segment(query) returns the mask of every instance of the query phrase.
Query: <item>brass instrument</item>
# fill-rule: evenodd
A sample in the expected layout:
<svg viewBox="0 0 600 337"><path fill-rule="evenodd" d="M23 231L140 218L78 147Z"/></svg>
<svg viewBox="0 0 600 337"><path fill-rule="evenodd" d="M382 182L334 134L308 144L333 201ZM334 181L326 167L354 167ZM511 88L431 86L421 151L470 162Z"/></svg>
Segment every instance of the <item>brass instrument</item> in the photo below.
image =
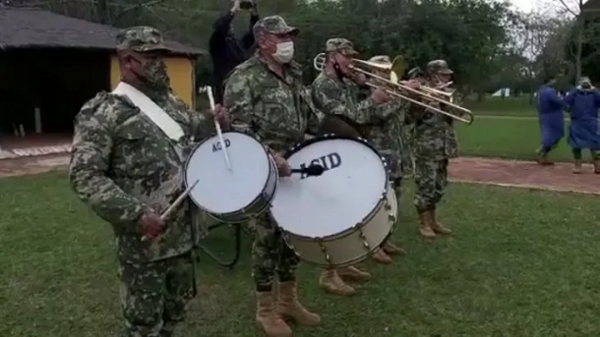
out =
<svg viewBox="0 0 600 337"><path fill-rule="evenodd" d="M474 117L471 111L458 105L452 103L453 99L453 93L421 85L420 89L414 89L406 85L404 81L399 81L399 78L404 74L405 68L404 61L401 56L397 56L393 61L391 66L382 65L380 64L358 59L352 59L353 63L377 69L390 71L390 78L386 79L371 72L361 69L354 65L350 65L350 70L363 74L386 84L393 88L389 89L369 82L365 83L368 86L377 89L381 89L390 95L395 96L430 110L447 116L451 118L469 125L473 123ZM419 96L428 101L434 101L443 104L460 111L467 116L466 118L448 112L406 96L397 91L409 92ZM313 60L313 65L316 70L322 71L325 64L325 54L320 52ZM444 85L444 86L451 85L451 82ZM443 98L437 97L442 95Z"/></svg>

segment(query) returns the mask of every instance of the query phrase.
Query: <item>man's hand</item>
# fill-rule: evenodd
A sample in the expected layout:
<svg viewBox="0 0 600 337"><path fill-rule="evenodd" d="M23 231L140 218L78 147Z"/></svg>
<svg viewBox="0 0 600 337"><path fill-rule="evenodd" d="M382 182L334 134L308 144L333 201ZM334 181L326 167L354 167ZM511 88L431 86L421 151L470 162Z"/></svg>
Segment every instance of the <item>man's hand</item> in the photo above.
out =
<svg viewBox="0 0 600 337"><path fill-rule="evenodd" d="M287 177L291 175L291 169L288 163L284 158L277 154L274 154L273 157L279 172L279 176L282 177Z"/></svg>
<svg viewBox="0 0 600 337"><path fill-rule="evenodd" d="M361 73L354 73L353 76L353 81L359 85L364 86L367 81L367 76Z"/></svg>
<svg viewBox="0 0 600 337"><path fill-rule="evenodd" d="M140 221L144 235L150 239L155 239L159 237L162 231L164 225L163 221L157 213L151 212L143 215Z"/></svg>
<svg viewBox="0 0 600 337"><path fill-rule="evenodd" d="M387 102L390 100L390 96L381 88L377 88L372 92L371 97L376 104L382 104Z"/></svg>
<svg viewBox="0 0 600 337"><path fill-rule="evenodd" d="M229 115L226 108L220 105L221 104L216 104L215 107L214 112L213 110L209 110L208 115L209 116L215 120L224 128L229 127L230 123Z"/></svg>
<svg viewBox="0 0 600 337"><path fill-rule="evenodd" d="M421 86L419 81L415 79L412 79L402 83L406 86L414 90L418 90L420 87Z"/></svg>

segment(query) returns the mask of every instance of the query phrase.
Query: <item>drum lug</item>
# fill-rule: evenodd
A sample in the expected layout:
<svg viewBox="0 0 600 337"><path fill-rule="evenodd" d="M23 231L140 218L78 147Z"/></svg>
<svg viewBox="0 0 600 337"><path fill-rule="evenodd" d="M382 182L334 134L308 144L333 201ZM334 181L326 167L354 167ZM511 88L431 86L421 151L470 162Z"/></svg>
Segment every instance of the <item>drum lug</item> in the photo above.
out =
<svg viewBox="0 0 600 337"><path fill-rule="evenodd" d="M390 204L386 202L385 206L384 207L386 211L390 211L392 208Z"/></svg>
<svg viewBox="0 0 600 337"><path fill-rule="evenodd" d="M359 229L359 236L363 241L363 245L366 249L370 251L370 246L366 240L366 237L362 229L362 227L358 227Z"/></svg>
<svg viewBox="0 0 600 337"><path fill-rule="evenodd" d="M388 213L388 217L389 221L390 221L394 223L396 222L396 216L394 214L390 213Z"/></svg>
<svg viewBox="0 0 600 337"><path fill-rule="evenodd" d="M328 254L327 249L323 243L321 239L317 239L319 245L323 254L324 254L326 261L330 264L332 264L331 261L330 255Z"/></svg>

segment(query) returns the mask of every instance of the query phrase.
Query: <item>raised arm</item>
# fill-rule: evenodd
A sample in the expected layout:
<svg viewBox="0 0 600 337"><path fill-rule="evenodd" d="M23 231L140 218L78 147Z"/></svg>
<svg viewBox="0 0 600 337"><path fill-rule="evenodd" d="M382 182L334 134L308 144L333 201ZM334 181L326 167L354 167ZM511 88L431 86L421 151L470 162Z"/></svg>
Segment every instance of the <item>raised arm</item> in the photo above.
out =
<svg viewBox="0 0 600 337"><path fill-rule="evenodd" d="M255 7L252 11L251 13L250 20L250 25L249 29L246 33L242 38L241 40L243 48L247 51L249 49L253 46L255 42L255 38L253 32L253 28L256 23L259 19L259 16Z"/></svg>
<svg viewBox="0 0 600 337"><path fill-rule="evenodd" d="M150 207L124 191L111 180L107 173L113 145L113 138L110 123L110 114L114 113L110 105L101 103L97 106L91 105L84 106L76 118L75 124L69 176L72 189L83 202L89 205L98 216L114 225L120 224L132 227L127 230L138 231L138 219L145 213L151 211Z"/></svg>
<svg viewBox="0 0 600 337"><path fill-rule="evenodd" d="M326 115L338 115L347 117L359 125L369 124L375 121L376 113L371 115L370 111L375 105L375 101L370 97L360 102L354 106L345 97L344 87L329 84L324 82L313 84L312 93L313 102L316 108L320 110Z"/></svg>

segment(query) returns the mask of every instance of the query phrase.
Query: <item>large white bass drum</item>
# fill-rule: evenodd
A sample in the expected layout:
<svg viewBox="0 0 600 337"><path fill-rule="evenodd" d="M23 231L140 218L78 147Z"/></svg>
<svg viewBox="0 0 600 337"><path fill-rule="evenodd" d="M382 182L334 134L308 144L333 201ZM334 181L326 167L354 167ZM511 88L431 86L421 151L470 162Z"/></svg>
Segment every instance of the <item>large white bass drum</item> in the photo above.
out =
<svg viewBox="0 0 600 337"><path fill-rule="evenodd" d="M391 232L397 216L398 208L395 193L389 182L385 161L371 145L361 139L332 135L325 135L310 140L290 150L286 156L291 168L301 168L316 164L323 166L325 170L321 176L294 175L280 180L276 194L272 202L271 214L281 230L287 243L304 260L323 266L342 266L351 265L361 261L377 250Z"/></svg>
<svg viewBox="0 0 600 337"><path fill-rule="evenodd" d="M240 132L224 132L223 136L230 163L230 170L226 164L218 136L214 136L204 140L192 151L185 165L185 185L190 186L196 184L190 193L190 198L201 209L220 221L230 223L240 223L259 215L268 210L277 188L278 178L278 172L274 160L261 143L252 137Z"/></svg>

